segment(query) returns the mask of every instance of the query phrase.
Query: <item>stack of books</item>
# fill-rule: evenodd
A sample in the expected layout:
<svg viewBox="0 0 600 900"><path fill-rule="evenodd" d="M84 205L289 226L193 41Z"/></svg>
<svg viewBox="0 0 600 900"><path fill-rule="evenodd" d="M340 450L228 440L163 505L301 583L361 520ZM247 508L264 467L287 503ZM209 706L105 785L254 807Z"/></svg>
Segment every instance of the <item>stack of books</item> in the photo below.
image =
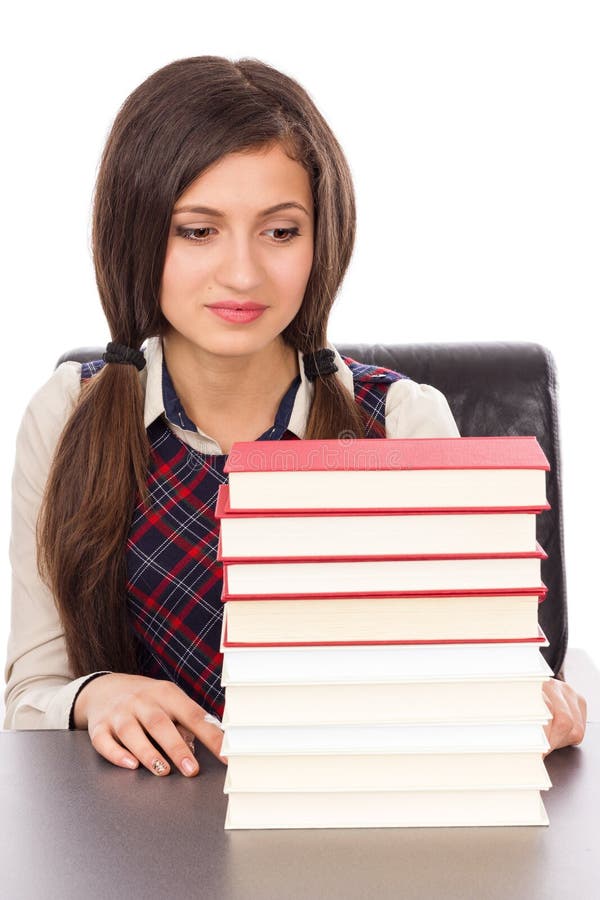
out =
<svg viewBox="0 0 600 900"><path fill-rule="evenodd" d="M551 787L542 756L549 748L543 727L551 718L541 688L552 673L538 649L549 644L538 623L538 605L546 595L539 564L545 553L536 541L536 514L547 508L545 475L549 464L535 437L240 442L233 445L225 468L229 483L220 486L216 514L220 521L219 559L223 566L222 684L225 688L223 756L228 757L226 829L417 826L548 825L540 792Z"/></svg>

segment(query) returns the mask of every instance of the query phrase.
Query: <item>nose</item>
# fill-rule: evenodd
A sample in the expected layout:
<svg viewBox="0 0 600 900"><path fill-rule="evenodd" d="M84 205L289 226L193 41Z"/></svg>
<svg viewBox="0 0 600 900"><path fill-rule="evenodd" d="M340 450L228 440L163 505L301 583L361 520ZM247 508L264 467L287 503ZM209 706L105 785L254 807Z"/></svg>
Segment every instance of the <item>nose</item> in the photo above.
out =
<svg viewBox="0 0 600 900"><path fill-rule="evenodd" d="M241 234L230 236L230 239L222 242L222 255L217 268L216 277L218 282L222 285L240 292L248 293L262 282L262 268L258 255L258 249L252 243L252 238Z"/></svg>

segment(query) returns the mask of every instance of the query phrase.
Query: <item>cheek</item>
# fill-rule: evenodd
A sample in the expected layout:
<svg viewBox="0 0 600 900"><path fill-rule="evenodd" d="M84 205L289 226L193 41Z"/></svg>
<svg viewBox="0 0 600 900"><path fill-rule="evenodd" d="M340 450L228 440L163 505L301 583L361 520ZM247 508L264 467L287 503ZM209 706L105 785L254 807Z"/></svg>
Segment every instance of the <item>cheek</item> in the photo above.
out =
<svg viewBox="0 0 600 900"><path fill-rule="evenodd" d="M203 273L199 270L198 261L187 247L182 246L178 243L174 242L167 247L161 282L161 291L159 301L163 312L176 301L179 306L184 299L189 288L197 287L198 281Z"/></svg>
<svg viewBox="0 0 600 900"><path fill-rule="evenodd" d="M272 274L276 277L280 284L285 285L291 290L295 291L299 290L303 291L311 271L313 259L313 254L312 249L304 253L296 255L293 259L287 258L278 259L276 264L272 270ZM281 257L285 256L282 252Z"/></svg>

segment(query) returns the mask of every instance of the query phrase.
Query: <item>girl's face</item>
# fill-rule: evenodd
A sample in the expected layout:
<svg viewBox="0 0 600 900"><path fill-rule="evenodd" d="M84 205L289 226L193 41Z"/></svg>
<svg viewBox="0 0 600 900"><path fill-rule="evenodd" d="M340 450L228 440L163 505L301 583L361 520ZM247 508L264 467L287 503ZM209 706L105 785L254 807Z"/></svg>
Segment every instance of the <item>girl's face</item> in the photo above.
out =
<svg viewBox="0 0 600 900"><path fill-rule="evenodd" d="M309 176L300 164L291 160L278 144L273 149L229 154L196 179L178 200L173 211L161 286L160 307L169 325L167 333L177 343L197 355L237 356L256 353L276 341L300 308L312 266L314 214ZM255 318L234 312L229 320L214 310L223 301L263 305L263 311ZM282 205L286 207L273 211L269 208Z"/></svg>

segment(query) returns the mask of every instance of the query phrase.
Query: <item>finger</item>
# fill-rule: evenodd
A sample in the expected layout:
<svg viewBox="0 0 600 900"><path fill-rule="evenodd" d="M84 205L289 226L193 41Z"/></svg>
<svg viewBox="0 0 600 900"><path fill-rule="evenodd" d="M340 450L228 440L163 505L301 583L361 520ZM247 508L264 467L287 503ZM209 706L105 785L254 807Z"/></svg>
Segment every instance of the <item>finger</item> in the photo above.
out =
<svg viewBox="0 0 600 900"><path fill-rule="evenodd" d="M170 774L171 766L161 746L154 746L150 737L144 730L140 722L136 716L130 715L113 725L113 736L118 741L153 774L163 776Z"/></svg>
<svg viewBox="0 0 600 900"><path fill-rule="evenodd" d="M577 695L577 700L580 710L583 722L586 723L587 721L587 703L584 697L580 695Z"/></svg>
<svg viewBox="0 0 600 900"><path fill-rule="evenodd" d="M579 695L572 686L566 683L561 683L560 688L561 696L567 705L568 715L565 715L564 727L565 733L561 746L565 746L577 744L582 741L585 731L585 726L587 714L587 706L584 698Z"/></svg>
<svg viewBox="0 0 600 900"><path fill-rule="evenodd" d="M557 690L554 695L553 700L553 717L551 730L549 740L553 749L557 749L570 745L570 738L573 727L573 712L562 690Z"/></svg>
<svg viewBox="0 0 600 900"><path fill-rule="evenodd" d="M570 744L577 745L581 743L585 734L587 719L587 704L584 698L573 690L573 699L571 705L573 716L573 725L570 737Z"/></svg>
<svg viewBox="0 0 600 900"><path fill-rule="evenodd" d="M172 762L187 778L198 774L199 768L197 761L169 714L163 709L154 703L146 704L141 700L136 706L136 716L150 738L157 742L159 751L162 750Z"/></svg>
<svg viewBox="0 0 600 900"><path fill-rule="evenodd" d="M107 725L99 725L89 731L92 745L97 752L111 763L118 766L133 769L138 767L139 763L138 759L132 755L119 743L114 738Z"/></svg>
<svg viewBox="0 0 600 900"><path fill-rule="evenodd" d="M175 723L175 727L180 734L182 738L188 746L192 754L196 753L195 752L195 737L191 731L184 726L179 723Z"/></svg>
<svg viewBox="0 0 600 900"><path fill-rule="evenodd" d="M542 688L542 695L543 699L552 714L553 702L552 704L553 688L553 681L549 680L548 682L543 683Z"/></svg>
<svg viewBox="0 0 600 900"><path fill-rule="evenodd" d="M185 694L181 706L182 711L178 715L178 720L184 724L222 763L227 764L227 759L221 755L221 747L224 735L223 730L218 726L209 722L205 721L206 711Z"/></svg>
<svg viewBox="0 0 600 900"><path fill-rule="evenodd" d="M223 737L223 730L217 725L205 720L208 714L206 710L190 697L178 686L173 682L160 682L163 690L161 698L161 706L171 717L176 722L185 728L198 739L223 763L227 765L227 759L220 754Z"/></svg>

